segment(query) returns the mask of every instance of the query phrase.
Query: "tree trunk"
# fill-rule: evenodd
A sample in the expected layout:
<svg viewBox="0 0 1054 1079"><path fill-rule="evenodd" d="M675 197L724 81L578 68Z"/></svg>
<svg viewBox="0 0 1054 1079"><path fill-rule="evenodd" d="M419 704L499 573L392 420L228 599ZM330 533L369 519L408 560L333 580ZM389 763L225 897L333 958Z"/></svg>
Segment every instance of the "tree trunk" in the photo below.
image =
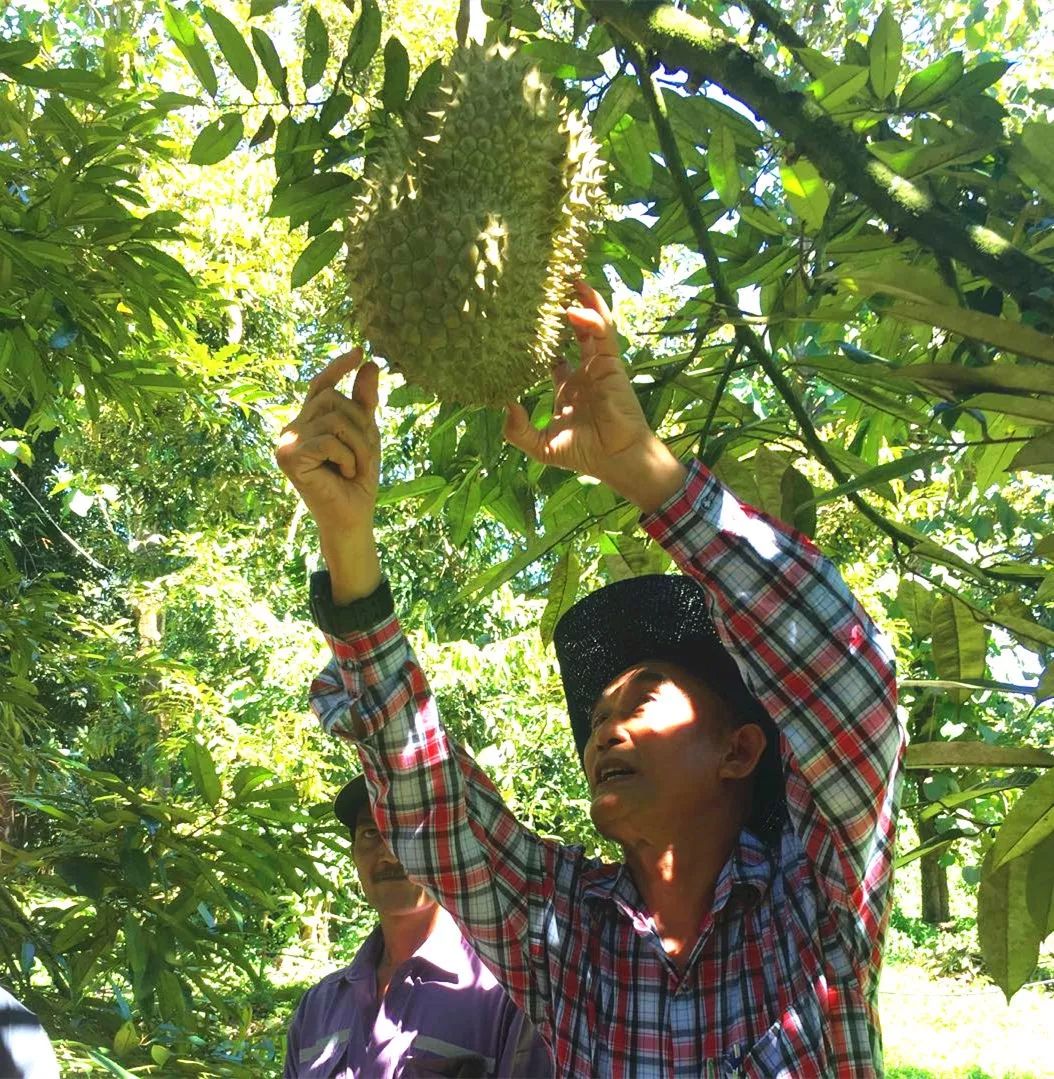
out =
<svg viewBox="0 0 1054 1079"><path fill-rule="evenodd" d="M950 921L950 915L947 870L940 860L942 852L936 852L920 857L922 916L923 921L932 925L937 925ZM937 834L930 821L916 820L920 842L924 843L936 838Z"/></svg>

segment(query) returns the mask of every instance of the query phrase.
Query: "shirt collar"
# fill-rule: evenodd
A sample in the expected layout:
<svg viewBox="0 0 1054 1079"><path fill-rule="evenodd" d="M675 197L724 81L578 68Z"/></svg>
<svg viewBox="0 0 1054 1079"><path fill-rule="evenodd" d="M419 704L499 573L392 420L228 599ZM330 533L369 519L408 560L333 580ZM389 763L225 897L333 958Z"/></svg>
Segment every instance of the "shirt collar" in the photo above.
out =
<svg viewBox="0 0 1054 1079"><path fill-rule="evenodd" d="M748 829L744 828L731 855L719 875L716 883L712 913L716 914L726 906L732 897L741 897L746 904L759 901L769 889L775 869L773 854L761 839ZM643 914L644 901L627 865L606 863L585 871L582 893L585 899L610 899L633 920L647 920Z"/></svg>
<svg viewBox="0 0 1054 1079"><path fill-rule="evenodd" d="M431 973L433 980L457 982L471 978L470 964L471 950L454 921L445 910L440 909L438 918L432 932L416 950L410 961L417 969ZM341 972L344 981L374 980L383 949L383 935L379 924L365 940L352 963Z"/></svg>

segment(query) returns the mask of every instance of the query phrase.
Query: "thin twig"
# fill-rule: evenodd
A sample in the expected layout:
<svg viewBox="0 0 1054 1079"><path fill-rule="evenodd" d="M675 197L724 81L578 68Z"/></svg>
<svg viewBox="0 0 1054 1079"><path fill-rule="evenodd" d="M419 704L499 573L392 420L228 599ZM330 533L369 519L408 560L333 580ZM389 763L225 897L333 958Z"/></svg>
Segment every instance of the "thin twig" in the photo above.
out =
<svg viewBox="0 0 1054 1079"><path fill-rule="evenodd" d="M107 567L94 558L89 552L80 545L76 539L67 533L49 513L47 509L37 498L33 492L15 472L11 471L9 475L18 483L29 496L47 520L63 539L95 568L104 572L109 572Z"/></svg>

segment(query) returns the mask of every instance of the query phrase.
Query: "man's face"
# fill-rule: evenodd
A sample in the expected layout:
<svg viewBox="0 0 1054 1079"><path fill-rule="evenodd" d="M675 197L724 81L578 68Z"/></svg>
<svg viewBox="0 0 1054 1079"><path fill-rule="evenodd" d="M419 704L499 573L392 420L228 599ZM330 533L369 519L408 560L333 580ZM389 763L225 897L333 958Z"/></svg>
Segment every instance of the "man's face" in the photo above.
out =
<svg viewBox="0 0 1054 1079"><path fill-rule="evenodd" d="M366 901L382 915L399 915L413 913L435 905L435 901L423 887L409 880L403 868L381 836L367 806L360 810L354 833L353 858Z"/></svg>
<svg viewBox="0 0 1054 1079"><path fill-rule="evenodd" d="M726 704L703 683L676 665L654 660L628 668L608 685L593 708L592 732L582 758L592 796L591 818L602 835L623 843L632 842L637 834L655 835L672 834L681 821L701 819L718 798L725 796L727 740L734 727Z"/></svg>

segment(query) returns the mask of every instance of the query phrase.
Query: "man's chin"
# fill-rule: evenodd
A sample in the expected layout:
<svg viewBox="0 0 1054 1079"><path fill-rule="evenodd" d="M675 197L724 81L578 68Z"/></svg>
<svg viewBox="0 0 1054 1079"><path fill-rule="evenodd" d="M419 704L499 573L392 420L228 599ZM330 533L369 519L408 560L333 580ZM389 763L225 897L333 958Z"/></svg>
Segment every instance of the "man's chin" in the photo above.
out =
<svg viewBox="0 0 1054 1079"><path fill-rule="evenodd" d="M603 838L619 842L623 830L620 826L627 816L627 811L621 799L607 795L600 795L592 800L590 807L590 814L593 824L597 831Z"/></svg>

